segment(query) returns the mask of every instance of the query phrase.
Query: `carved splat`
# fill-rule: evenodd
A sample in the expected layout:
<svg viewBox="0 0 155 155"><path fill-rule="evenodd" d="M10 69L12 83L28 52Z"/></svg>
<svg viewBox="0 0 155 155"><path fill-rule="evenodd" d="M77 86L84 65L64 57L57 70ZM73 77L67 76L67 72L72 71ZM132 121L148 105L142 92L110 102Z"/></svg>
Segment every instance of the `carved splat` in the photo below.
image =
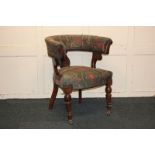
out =
<svg viewBox="0 0 155 155"><path fill-rule="evenodd" d="M96 64L97 60L102 60L102 54L101 56L102 53L97 52L93 52L92 55L91 66L92 68L96 68Z"/></svg>
<svg viewBox="0 0 155 155"><path fill-rule="evenodd" d="M67 55L65 54L64 53L64 57L62 61L62 66L60 66L61 68L64 67L70 66L70 61Z"/></svg>

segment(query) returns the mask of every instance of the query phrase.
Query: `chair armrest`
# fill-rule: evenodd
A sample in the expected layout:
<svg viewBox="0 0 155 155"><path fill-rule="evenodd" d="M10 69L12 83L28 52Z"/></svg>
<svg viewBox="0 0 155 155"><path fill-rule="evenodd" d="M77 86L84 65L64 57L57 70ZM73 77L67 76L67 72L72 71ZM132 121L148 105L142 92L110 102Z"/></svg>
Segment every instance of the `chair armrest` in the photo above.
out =
<svg viewBox="0 0 155 155"><path fill-rule="evenodd" d="M109 54L110 47L113 42L111 39L109 39L106 44L105 47L104 53L102 54Z"/></svg>
<svg viewBox="0 0 155 155"><path fill-rule="evenodd" d="M49 37L48 36L45 40L45 41L47 45L48 55L52 57L59 57L61 53L58 52L60 51L62 51L60 50L65 49L65 45L61 42L55 40Z"/></svg>

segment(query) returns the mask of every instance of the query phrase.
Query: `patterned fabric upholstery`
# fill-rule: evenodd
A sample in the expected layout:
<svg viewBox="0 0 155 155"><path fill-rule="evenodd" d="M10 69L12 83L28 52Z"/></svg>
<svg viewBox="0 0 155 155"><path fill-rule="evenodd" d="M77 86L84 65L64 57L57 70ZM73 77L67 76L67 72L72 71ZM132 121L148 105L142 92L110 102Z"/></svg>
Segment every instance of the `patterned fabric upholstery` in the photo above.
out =
<svg viewBox="0 0 155 155"><path fill-rule="evenodd" d="M91 88L104 85L106 84L106 80L110 78L112 78L112 73L111 71L107 71L102 69L98 69L82 66L72 66L68 67L64 67L59 70L59 73L62 75L61 78L57 77L54 73L54 82L61 88L72 85L72 86L74 90L83 89Z"/></svg>
<svg viewBox="0 0 155 155"><path fill-rule="evenodd" d="M51 36L46 38L45 40L50 43L50 41L53 45L53 47L61 46L62 45L64 49L68 51L69 50L80 50L95 51L104 53L106 49L106 46L110 43L112 43L112 40L109 38L96 36L88 35L54 35L56 36Z"/></svg>
<svg viewBox="0 0 155 155"><path fill-rule="evenodd" d="M63 60L64 54L68 51L73 51L75 50L80 51L84 51L99 52L103 54L109 54L109 48L112 43L112 40L109 38L97 36L89 35L57 35L53 36L50 36L45 39L45 43L46 41L49 56L56 58L60 65L61 63L62 58Z"/></svg>
<svg viewBox="0 0 155 155"><path fill-rule="evenodd" d="M50 36L45 39L47 46L49 56L53 57L53 61L54 67L56 67L60 66L62 68L58 70L56 69L54 75L54 83L55 83L61 88L72 85L73 89L73 90L84 89L100 86L105 85L107 80L108 79L112 79L112 73L113 72L100 69L98 69L82 66L70 66L69 60L67 56L67 51L75 51L73 50L80 51L84 51L93 52L94 58L92 61L92 65L96 61L95 59L100 60L102 59L101 54L109 54L109 50L111 43L112 45L112 41L110 38L97 36L89 35L57 35L53 36ZM61 76L58 75L60 74Z"/></svg>

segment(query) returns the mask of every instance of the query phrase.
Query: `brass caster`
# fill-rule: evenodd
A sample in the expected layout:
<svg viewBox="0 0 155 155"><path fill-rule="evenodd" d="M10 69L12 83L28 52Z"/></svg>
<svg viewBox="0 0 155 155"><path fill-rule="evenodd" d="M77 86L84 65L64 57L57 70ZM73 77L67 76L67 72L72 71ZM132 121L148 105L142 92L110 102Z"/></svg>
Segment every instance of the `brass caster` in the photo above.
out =
<svg viewBox="0 0 155 155"><path fill-rule="evenodd" d="M68 120L68 122L71 126L73 123L73 121L72 120Z"/></svg>
<svg viewBox="0 0 155 155"><path fill-rule="evenodd" d="M112 112L110 111L112 110L108 110L107 112L107 116L110 116Z"/></svg>

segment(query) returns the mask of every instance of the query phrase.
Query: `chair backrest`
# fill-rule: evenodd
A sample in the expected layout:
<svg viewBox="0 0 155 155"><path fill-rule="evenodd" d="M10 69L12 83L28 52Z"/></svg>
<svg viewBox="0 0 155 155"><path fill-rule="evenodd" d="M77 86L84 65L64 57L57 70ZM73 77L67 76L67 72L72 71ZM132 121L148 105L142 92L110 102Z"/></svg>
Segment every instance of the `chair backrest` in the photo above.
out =
<svg viewBox="0 0 155 155"><path fill-rule="evenodd" d="M93 54L91 65L91 67L94 67L95 69L96 62L97 60L101 60L102 58L102 54L109 54L109 50L111 43L112 45L112 41L110 38L97 36L89 35L56 35L54 36L50 36L46 38L45 37L46 46L47 44L48 55L52 57L53 59L54 65L57 66L63 67L68 66L70 65L70 61L66 54L69 51L85 51L92 52Z"/></svg>

